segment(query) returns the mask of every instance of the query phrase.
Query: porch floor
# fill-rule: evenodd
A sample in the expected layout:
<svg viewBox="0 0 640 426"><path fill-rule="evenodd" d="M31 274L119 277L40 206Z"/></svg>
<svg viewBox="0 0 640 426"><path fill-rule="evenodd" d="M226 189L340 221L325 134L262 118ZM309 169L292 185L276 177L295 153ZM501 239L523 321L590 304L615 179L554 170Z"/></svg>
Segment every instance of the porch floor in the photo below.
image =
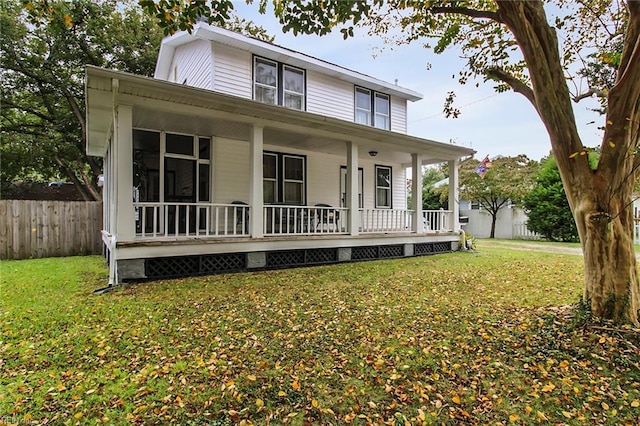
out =
<svg viewBox="0 0 640 426"><path fill-rule="evenodd" d="M407 238L412 239L417 238L451 236L457 236L456 233L449 231L433 231L417 234L412 232L374 233L359 234L354 236L347 234L325 234L303 235L267 236L255 239L248 236L227 236L221 237L197 235L194 233L173 237L138 237L134 240L128 241L117 241L117 248L124 248L158 246L174 246L198 244L223 244L230 243L234 244L251 242L256 243L314 241L351 240L365 240L391 238Z"/></svg>

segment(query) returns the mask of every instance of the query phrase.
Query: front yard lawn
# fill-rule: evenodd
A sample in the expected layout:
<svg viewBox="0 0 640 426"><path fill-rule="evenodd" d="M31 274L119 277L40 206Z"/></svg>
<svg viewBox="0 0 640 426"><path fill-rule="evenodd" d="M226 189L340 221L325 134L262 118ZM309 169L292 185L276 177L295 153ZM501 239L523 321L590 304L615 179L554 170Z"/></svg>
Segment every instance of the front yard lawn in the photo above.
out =
<svg viewBox="0 0 640 426"><path fill-rule="evenodd" d="M107 270L99 256L2 262L1 270L0 423L229 425L234 424L460 424L640 424L640 331L586 322L587 312L568 305L577 303L582 291L582 259L578 256L480 247L479 252L273 271L141 283L120 288L104 295L92 295L92 290L105 286Z"/></svg>

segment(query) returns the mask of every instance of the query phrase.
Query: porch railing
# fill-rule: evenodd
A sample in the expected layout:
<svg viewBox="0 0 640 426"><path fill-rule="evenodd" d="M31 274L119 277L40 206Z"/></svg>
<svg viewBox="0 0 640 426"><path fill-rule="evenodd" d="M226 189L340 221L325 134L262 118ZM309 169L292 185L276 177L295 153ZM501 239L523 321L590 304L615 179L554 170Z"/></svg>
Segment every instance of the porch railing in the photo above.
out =
<svg viewBox="0 0 640 426"><path fill-rule="evenodd" d="M412 229L412 222L413 210L388 209L360 209L360 231L363 233L381 233L410 232Z"/></svg>
<svg viewBox="0 0 640 426"><path fill-rule="evenodd" d="M282 235L305 235L328 234L344 234L348 232L347 225L347 215L348 209L344 208L337 208L329 206L305 206L283 205L266 205L264 208L264 224L263 226L264 234L269 236Z"/></svg>
<svg viewBox="0 0 640 426"><path fill-rule="evenodd" d="M134 202L136 231L137 237L150 238L197 236L208 237L250 237L250 206L242 204L182 203ZM328 206L265 205L263 213L263 234L269 236L317 235L330 234L348 234L348 209ZM389 209L360 209L360 233L391 233L412 232L413 210ZM428 210L422 212L424 232L444 232L452 230L453 212L445 210Z"/></svg>
<svg viewBox="0 0 640 426"><path fill-rule="evenodd" d="M189 235L198 236L249 236L249 218L250 206L234 204L184 203L133 202L135 211L136 234L141 237L173 237Z"/></svg>
<svg viewBox="0 0 640 426"><path fill-rule="evenodd" d="M440 232L453 231L453 212L449 210L423 210L423 227L426 232L436 231Z"/></svg>

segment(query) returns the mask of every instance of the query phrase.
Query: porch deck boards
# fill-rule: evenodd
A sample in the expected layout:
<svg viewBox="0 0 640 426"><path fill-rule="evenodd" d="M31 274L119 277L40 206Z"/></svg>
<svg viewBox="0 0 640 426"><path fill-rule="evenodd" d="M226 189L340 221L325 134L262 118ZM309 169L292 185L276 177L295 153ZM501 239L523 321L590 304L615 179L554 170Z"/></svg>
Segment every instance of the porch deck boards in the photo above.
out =
<svg viewBox="0 0 640 426"><path fill-rule="evenodd" d="M355 241L362 240L381 239L392 237L404 237L413 238L443 236L456 236L456 233L449 231L429 231L419 234L411 232L373 233L360 234L356 236L341 234L301 235L273 236L267 236L257 239L253 239L249 236L225 237L198 236L194 233L176 237L152 237L146 238L136 237L136 239L131 241L117 241L117 248L147 247L188 245L197 243L198 244L241 243L253 242L257 243L306 241L313 240L319 241L334 240L351 240Z"/></svg>

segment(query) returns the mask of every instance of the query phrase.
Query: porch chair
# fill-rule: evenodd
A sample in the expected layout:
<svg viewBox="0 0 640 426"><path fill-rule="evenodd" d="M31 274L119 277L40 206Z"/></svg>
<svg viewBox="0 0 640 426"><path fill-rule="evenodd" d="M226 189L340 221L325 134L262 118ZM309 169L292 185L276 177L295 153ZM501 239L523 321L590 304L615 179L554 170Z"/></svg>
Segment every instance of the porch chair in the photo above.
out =
<svg viewBox="0 0 640 426"><path fill-rule="evenodd" d="M314 205L317 207L324 207L321 209L316 209L316 231L319 227L326 226L327 231L333 227L334 231L338 231L339 213L336 209L323 209L325 208L333 208L331 205L323 203L319 203Z"/></svg>
<svg viewBox="0 0 640 426"><path fill-rule="evenodd" d="M242 201L231 201L231 204L241 206L246 206L244 207L234 207L236 219L235 228L237 232L238 225L242 227L244 223L244 228L243 230L245 234L249 234L249 213L248 204Z"/></svg>

